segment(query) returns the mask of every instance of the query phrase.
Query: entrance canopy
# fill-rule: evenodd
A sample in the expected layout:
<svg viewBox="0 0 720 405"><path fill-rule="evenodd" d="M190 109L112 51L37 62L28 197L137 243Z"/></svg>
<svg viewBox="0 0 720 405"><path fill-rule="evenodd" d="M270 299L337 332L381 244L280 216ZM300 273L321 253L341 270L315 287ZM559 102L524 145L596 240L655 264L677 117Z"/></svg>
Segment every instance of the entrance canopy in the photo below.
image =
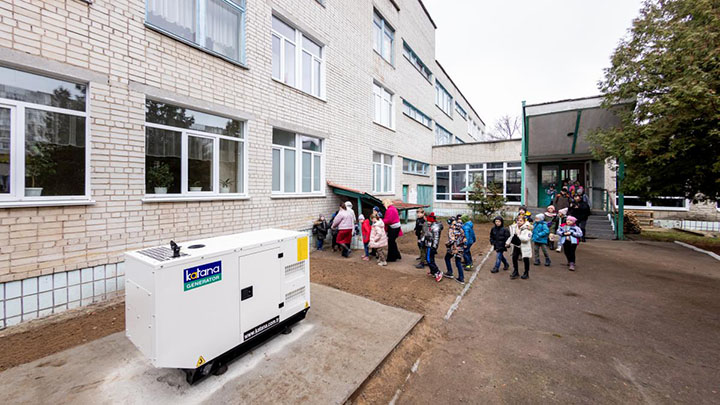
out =
<svg viewBox="0 0 720 405"><path fill-rule="evenodd" d="M384 214L385 208L381 199L378 198L369 193L359 190L337 184L327 180L327 185L332 189L335 194L346 197L351 200L357 200L358 213L361 213L363 205L370 208L377 206ZM415 204L404 202L401 200L393 200L393 206L400 212L419 209L428 207L428 205Z"/></svg>

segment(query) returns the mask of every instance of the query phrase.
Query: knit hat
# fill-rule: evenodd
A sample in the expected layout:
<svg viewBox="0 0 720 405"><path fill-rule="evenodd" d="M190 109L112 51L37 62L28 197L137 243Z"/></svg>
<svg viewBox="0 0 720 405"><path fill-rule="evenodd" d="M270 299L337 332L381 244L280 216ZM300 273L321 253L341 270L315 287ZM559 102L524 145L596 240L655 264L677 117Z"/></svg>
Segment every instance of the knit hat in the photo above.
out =
<svg viewBox="0 0 720 405"><path fill-rule="evenodd" d="M538 221L544 221L545 217L545 215L543 214L538 214L535 216L535 220Z"/></svg>
<svg viewBox="0 0 720 405"><path fill-rule="evenodd" d="M566 222L570 224L570 223L574 224L578 221L577 220L574 216L569 216L566 218Z"/></svg>
<svg viewBox="0 0 720 405"><path fill-rule="evenodd" d="M426 220L429 222L436 222L436 219L435 214L436 213L432 212L426 216Z"/></svg>
<svg viewBox="0 0 720 405"><path fill-rule="evenodd" d="M346 200L345 205L346 207L350 209L352 209L353 204L351 203L353 202L347 201Z"/></svg>
<svg viewBox="0 0 720 405"><path fill-rule="evenodd" d="M358 217L358 221L362 222L363 220L364 222L365 218L363 214L360 214Z"/></svg>
<svg viewBox="0 0 720 405"><path fill-rule="evenodd" d="M566 214L567 216L568 208L562 208L564 209L560 209L559 212L560 213L565 216Z"/></svg>

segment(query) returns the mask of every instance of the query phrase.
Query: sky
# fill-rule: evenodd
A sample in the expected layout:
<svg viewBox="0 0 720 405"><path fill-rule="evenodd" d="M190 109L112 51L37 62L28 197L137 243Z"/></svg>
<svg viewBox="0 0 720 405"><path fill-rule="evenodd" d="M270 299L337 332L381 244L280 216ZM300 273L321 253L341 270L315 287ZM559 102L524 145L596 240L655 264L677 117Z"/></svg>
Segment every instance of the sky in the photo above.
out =
<svg viewBox="0 0 720 405"><path fill-rule="evenodd" d="M422 0L436 24L436 57L486 124L489 130L502 115L521 116L521 103L524 99L529 104L566 99L599 95L597 82L603 78L603 69L610 65L610 58L620 39L624 37L641 8L642 0L426 0Z"/></svg>

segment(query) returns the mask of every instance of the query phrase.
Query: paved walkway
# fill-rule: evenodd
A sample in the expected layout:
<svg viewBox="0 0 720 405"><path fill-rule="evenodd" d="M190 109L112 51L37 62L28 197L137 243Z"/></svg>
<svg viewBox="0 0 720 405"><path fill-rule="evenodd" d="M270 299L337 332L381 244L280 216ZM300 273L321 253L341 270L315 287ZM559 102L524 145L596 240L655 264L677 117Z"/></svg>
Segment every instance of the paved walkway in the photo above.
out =
<svg viewBox="0 0 720 405"><path fill-rule="evenodd" d="M328 287L312 284L312 307L306 319L295 326L291 334L278 336L232 363L224 375L207 379L193 386L187 386L182 371L153 368L120 332L95 341L0 373L0 401L4 404L99 404L140 403L163 404L230 403L265 404L322 404L343 403L349 397L420 319L420 315L397 308L390 307Z"/></svg>
<svg viewBox="0 0 720 405"><path fill-rule="evenodd" d="M533 266L530 280L510 280L508 272L489 274L492 263L488 262L446 327L447 343L422 355L416 374L411 376L397 402L403 404L454 403L720 403L720 263L708 256L671 243L623 242L592 240L578 250L578 272L567 272L564 256L553 252L553 267Z"/></svg>

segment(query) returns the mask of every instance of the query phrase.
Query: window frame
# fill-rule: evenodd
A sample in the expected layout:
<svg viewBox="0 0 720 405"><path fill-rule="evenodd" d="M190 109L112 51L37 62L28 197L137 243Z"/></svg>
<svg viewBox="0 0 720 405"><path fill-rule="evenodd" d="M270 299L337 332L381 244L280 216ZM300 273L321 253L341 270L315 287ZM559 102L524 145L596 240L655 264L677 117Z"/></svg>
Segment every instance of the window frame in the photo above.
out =
<svg viewBox="0 0 720 405"><path fill-rule="evenodd" d="M395 167L395 160L396 156L394 155L372 150L372 192L376 195L395 195L395 182L396 184L394 165ZM375 174L376 166L379 166L381 173L380 189L376 189L377 184L375 182L376 178ZM385 182L384 170L386 167L390 167L390 184L387 188ZM374 162L374 153L380 154L380 162ZM385 163L385 157L390 157L390 164Z"/></svg>
<svg viewBox="0 0 720 405"><path fill-rule="evenodd" d="M403 165L402 169L404 174L421 176L426 177L430 177L431 168L430 170L430 164L416 160L403 157ZM417 170L411 170L411 166L420 167L424 167L427 169L423 171ZM405 165L406 161L408 164L408 170L405 169Z"/></svg>
<svg viewBox="0 0 720 405"><path fill-rule="evenodd" d="M197 42L193 42L154 24L149 21L149 15L148 0L145 1L144 25L149 28L159 33L216 57L220 58L228 62L247 68L247 28L246 20L247 18L247 7L246 0L219 0L239 10L241 14L239 31L240 37L240 60L236 60L232 58L212 50ZM201 33L205 34L205 23L204 19L205 15L196 11L197 36ZM196 9L200 10L201 7L200 2L206 2L209 0L197 0Z"/></svg>
<svg viewBox="0 0 720 405"><path fill-rule="evenodd" d="M11 192L6 194L0 193L0 208L16 206L72 205L92 203L91 198L92 193L91 184L91 155L92 146L91 119L91 108L90 101L92 90L91 82L62 78L13 67L9 68L25 73L73 83L85 85L86 87L84 111L68 109L3 98L0 98L0 107L10 109L11 118L10 139L10 176ZM26 196L25 172L26 116L26 108L85 118L85 162L84 195L52 196Z"/></svg>
<svg viewBox="0 0 720 405"><path fill-rule="evenodd" d="M463 119L468 120L468 116L467 113L457 101L456 99L455 102L455 109L458 113Z"/></svg>
<svg viewBox="0 0 720 405"><path fill-rule="evenodd" d="M373 122L383 127L393 130L395 130L396 120L395 106L396 94L389 89L376 81L373 81ZM382 122L382 111L383 105L381 102L380 117L378 118L377 114L378 110L377 107L378 97L383 101L388 101L389 103L389 123ZM389 101L384 96L389 95Z"/></svg>
<svg viewBox="0 0 720 405"><path fill-rule="evenodd" d="M507 201L508 196L513 197L521 198L521 193L508 193L508 171L519 171L522 169L518 166L510 166L510 164L518 164L521 162L513 161L506 161L502 162L489 162L466 164L453 164L442 166L436 166L434 184L433 196L435 203L457 203L466 204L470 202L468 191L464 192L465 196L464 200L452 200L453 194L460 194L452 192L452 183L453 173L465 172L465 187L469 187L472 173L482 173L483 179L483 185L487 188L488 180L488 172L500 172L502 175L502 194L505 201L505 205L521 205L520 200L516 201ZM449 189L447 193L438 193L437 188L437 177L438 173L448 173L448 179ZM502 163L502 168L489 168L489 163ZM447 199L437 199L438 195L442 195L447 197ZM464 166L464 169L454 169L453 166ZM481 166L481 168L477 167L470 168L472 166Z"/></svg>
<svg viewBox="0 0 720 405"><path fill-rule="evenodd" d="M403 114L408 117L414 121L419 123L425 127L431 130L433 129L433 124L434 120L406 100L402 98L403 104ZM426 124L421 120L411 114L413 113L418 114L426 119L429 122ZM410 110L409 114L405 107L406 107Z"/></svg>
<svg viewBox="0 0 720 405"><path fill-rule="evenodd" d="M455 143L454 138L455 140L455 137L452 132L449 131L441 125L436 122L435 125L435 141L434 145L451 145ZM446 133L449 137L449 139L447 143L439 143L438 140L438 134L439 136L441 131L442 132Z"/></svg>
<svg viewBox="0 0 720 405"><path fill-rule="evenodd" d="M303 93L322 100L326 101L326 45L305 33L286 19L274 13L271 16L271 78L275 81L299 90ZM295 80L294 84L287 83L284 79L286 66L285 59L286 57L285 48L287 40L295 45L295 64L294 68ZM303 89L303 53L308 53L311 57L312 62L310 75L311 79L311 92L308 92ZM272 37L276 37L280 39L280 77L275 77L272 65ZM277 19L290 28L294 30L294 37L292 40L286 37L281 33L275 30L272 26L272 19ZM320 48L320 58L304 50L304 39L311 41ZM320 61L320 67L319 78L314 78L314 71L312 67L316 61ZM319 94L313 94L312 91L318 85L317 81L319 81Z"/></svg>
<svg viewBox="0 0 720 405"><path fill-rule="evenodd" d="M691 201L683 197L675 197L661 196L656 199L662 199L683 200L683 207L672 207L652 206L652 200L647 200L644 206L636 205L631 205L625 204L625 208L633 210L667 211L686 212L690 209ZM640 198L637 196L625 195L624 198ZM615 198L616 206L618 203L618 197L616 194Z"/></svg>
<svg viewBox="0 0 720 405"><path fill-rule="evenodd" d="M143 185L144 189L143 202L161 201L203 200L212 199L243 199L249 197L248 188L248 171L249 167L248 156L248 121L217 115L221 117L239 121L243 123L243 138L211 133L188 128L176 127L144 121L144 127L177 132L181 133L181 148L180 193L169 194L148 194L146 188L146 172L143 168ZM190 191L188 164L189 150L188 140L190 136L213 140L212 182L213 186L213 191ZM241 143L243 147L242 159L243 181L243 192L229 193L221 193L220 178L220 140L227 140ZM168 102L147 98L154 101L179 107L186 107ZM212 115L216 115L193 107L192 110ZM144 136L147 137L147 131Z"/></svg>
<svg viewBox="0 0 720 405"><path fill-rule="evenodd" d="M431 84L434 77L433 73L426 64L425 64L404 39L403 40L403 55L418 72Z"/></svg>
<svg viewBox="0 0 720 405"><path fill-rule="evenodd" d="M373 50L384 60L393 66L395 66L394 48L396 30L378 10L374 8L373 11ZM384 37L390 33L391 41L390 40L389 60L383 55L384 49ZM379 45L375 43L376 36L375 33L376 28L380 30L381 38ZM379 27L375 20L376 16L380 22ZM378 50L376 46L381 47Z"/></svg>
<svg viewBox="0 0 720 405"><path fill-rule="evenodd" d="M319 137L300 133L293 131L277 127L273 128L295 135L295 147L276 144L271 140L270 168L271 170L271 197L302 197L325 196L325 170L326 162L325 158L326 148L326 139ZM295 156L295 192L285 192L285 150L294 150ZM311 192L302 192L302 153L311 153ZM272 166L272 153L275 149L280 151L279 186L279 190L273 190L272 181L272 173L274 168ZM320 152L302 149L302 137L314 138L320 141ZM313 190L313 184L315 169L315 156L320 156L320 189L317 191Z"/></svg>
<svg viewBox="0 0 720 405"><path fill-rule="evenodd" d="M455 100L454 98L440 82L437 78L435 81L435 86L436 94L435 103L438 108L445 113L448 117L453 118L453 104ZM446 106L440 105L444 102L448 102Z"/></svg>

